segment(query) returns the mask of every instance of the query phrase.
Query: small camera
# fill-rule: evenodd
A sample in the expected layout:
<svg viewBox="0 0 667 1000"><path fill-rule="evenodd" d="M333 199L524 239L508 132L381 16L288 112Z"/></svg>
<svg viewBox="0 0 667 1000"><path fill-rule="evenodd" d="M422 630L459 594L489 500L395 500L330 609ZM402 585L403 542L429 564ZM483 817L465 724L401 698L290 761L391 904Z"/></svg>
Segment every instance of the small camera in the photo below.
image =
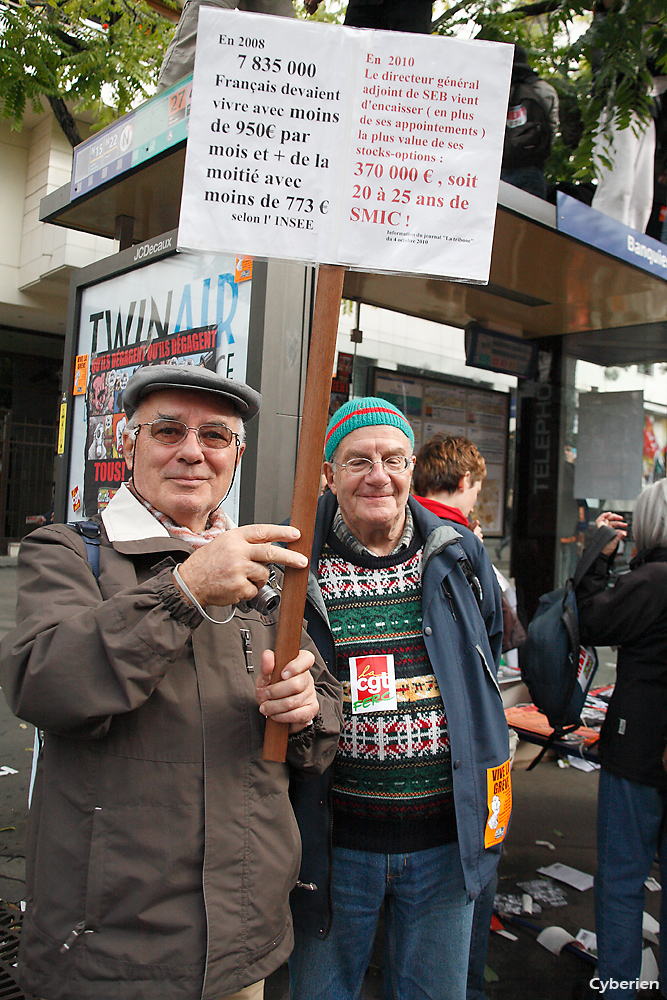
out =
<svg viewBox="0 0 667 1000"><path fill-rule="evenodd" d="M276 576L272 566L270 570L269 580L251 599L237 602L241 611L256 610L261 616L268 617L278 608L281 600Z"/></svg>

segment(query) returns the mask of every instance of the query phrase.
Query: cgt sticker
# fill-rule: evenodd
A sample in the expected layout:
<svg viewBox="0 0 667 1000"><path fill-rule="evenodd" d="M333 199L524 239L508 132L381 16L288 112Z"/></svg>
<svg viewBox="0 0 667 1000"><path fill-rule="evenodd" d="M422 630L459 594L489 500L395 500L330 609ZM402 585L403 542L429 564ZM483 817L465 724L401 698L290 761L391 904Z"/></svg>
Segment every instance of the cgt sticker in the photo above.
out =
<svg viewBox="0 0 667 1000"><path fill-rule="evenodd" d="M505 763L487 769L487 791L488 817L485 829L485 848L501 843L507 831L512 807L511 776L511 762L509 758Z"/></svg>
<svg viewBox="0 0 667 1000"><path fill-rule="evenodd" d="M384 655L373 655L349 658L352 710L353 714L359 714L396 709L397 705L394 660L392 653Z"/></svg>

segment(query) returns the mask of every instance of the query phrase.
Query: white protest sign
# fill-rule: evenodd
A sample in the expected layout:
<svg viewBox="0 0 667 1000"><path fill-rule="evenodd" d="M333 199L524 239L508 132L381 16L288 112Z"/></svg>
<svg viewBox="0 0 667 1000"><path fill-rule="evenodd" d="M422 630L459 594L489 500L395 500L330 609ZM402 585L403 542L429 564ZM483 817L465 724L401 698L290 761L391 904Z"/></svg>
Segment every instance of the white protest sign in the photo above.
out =
<svg viewBox="0 0 667 1000"><path fill-rule="evenodd" d="M327 262L335 237L335 199L340 187L341 158L349 130L349 100L346 88L354 71L355 50L346 31L325 31L317 24L205 7L200 8L196 58L179 232L179 246L200 250L216 246L244 247L243 255Z"/></svg>
<svg viewBox="0 0 667 1000"><path fill-rule="evenodd" d="M403 33L363 30L201 7L178 242L180 248L338 264L365 270L428 274L484 283L488 278L513 50L510 45Z"/></svg>

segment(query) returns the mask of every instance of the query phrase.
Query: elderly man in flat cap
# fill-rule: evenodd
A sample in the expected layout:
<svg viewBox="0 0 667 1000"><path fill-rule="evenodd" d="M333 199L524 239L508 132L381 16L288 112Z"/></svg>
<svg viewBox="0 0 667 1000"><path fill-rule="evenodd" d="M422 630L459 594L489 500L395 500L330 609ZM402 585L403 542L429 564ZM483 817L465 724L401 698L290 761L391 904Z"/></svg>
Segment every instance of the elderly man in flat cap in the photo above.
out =
<svg viewBox="0 0 667 1000"><path fill-rule="evenodd" d="M288 898L299 870L300 838L288 796L288 765L262 762L263 728L267 717L289 724L288 764L303 774L323 771L335 752L339 727L339 688L304 633L302 650L271 685L276 614L263 616L245 604L268 581L271 563L300 567L306 558L277 545L298 538L297 529L272 525L233 526L219 509L243 452L243 424L259 410L260 396L249 387L200 368L157 366L139 370L129 381L123 398L128 421L122 445L131 476L100 515L86 524L84 536L65 524L41 528L24 540L19 559L18 626L2 644L2 688L14 712L44 732L30 814L27 860L27 900L19 961L21 984L44 1000L254 1000L263 994L263 979L284 961L293 947ZM90 557L97 541L99 560Z"/></svg>
<svg viewBox="0 0 667 1000"><path fill-rule="evenodd" d="M330 419L325 446L325 468L329 489L319 501L306 612L309 633L343 685L343 727L336 757L326 776L301 785L294 800L305 845L300 879L292 894L297 942L289 963L292 1000L357 1000L372 951L380 907L385 905L384 997L394 1000L464 1000L474 899L488 883L496 867L511 808L508 731L496 678L502 635L500 591L483 545L472 532L447 525L409 496L415 436L403 413L381 397L348 400ZM322 785L332 776L331 799ZM327 834L331 826L332 851L328 849ZM330 800L332 823L325 815Z"/></svg>

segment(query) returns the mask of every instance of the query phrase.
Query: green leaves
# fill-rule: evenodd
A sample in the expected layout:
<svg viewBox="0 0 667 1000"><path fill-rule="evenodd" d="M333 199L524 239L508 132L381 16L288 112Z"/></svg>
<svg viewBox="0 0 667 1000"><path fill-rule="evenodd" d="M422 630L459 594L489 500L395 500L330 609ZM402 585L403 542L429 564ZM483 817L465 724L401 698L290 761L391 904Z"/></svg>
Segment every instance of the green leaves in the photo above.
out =
<svg viewBox="0 0 667 1000"><path fill-rule="evenodd" d="M585 181L594 178L593 151L595 133L600 121L632 127L635 112L640 120L649 121L653 103L649 90L652 72L667 74L667 6L664 0L611 0L607 16L593 16L594 0L461 0L448 3L436 23L438 34L512 42L525 46L531 66L558 90L561 109L561 133L554 144L546 170L548 181ZM0 114L19 129L26 107L41 111L46 97L72 142L76 141L76 126L67 108L94 110L99 129L151 95L174 26L143 0L0 0ZM321 2L314 19L341 23L344 14L345 0ZM296 0L297 16L307 16L303 0ZM177 9L175 0L160 0L162 5Z"/></svg>
<svg viewBox="0 0 667 1000"><path fill-rule="evenodd" d="M594 178L593 150L597 129L602 121L604 135L608 135L612 123L637 128L637 120L649 122L654 104L650 91L652 74L667 74L667 6L664 0L609 0L607 13L598 12L594 17L595 0L527 0L523 2L501 2L497 0L463 0L449 4L439 19L439 33L518 43L526 49L531 66L558 91L561 110L561 132L555 143L545 171L548 181L590 181ZM608 146L601 159L609 161Z"/></svg>
<svg viewBox="0 0 667 1000"><path fill-rule="evenodd" d="M20 128L26 106L41 112L43 98L65 101L78 110L93 109L97 117L96 128L101 128L150 95L174 25L157 13L143 0L86 0L61 0L56 4L35 0L13 0L0 5L0 114L11 122L13 127Z"/></svg>

